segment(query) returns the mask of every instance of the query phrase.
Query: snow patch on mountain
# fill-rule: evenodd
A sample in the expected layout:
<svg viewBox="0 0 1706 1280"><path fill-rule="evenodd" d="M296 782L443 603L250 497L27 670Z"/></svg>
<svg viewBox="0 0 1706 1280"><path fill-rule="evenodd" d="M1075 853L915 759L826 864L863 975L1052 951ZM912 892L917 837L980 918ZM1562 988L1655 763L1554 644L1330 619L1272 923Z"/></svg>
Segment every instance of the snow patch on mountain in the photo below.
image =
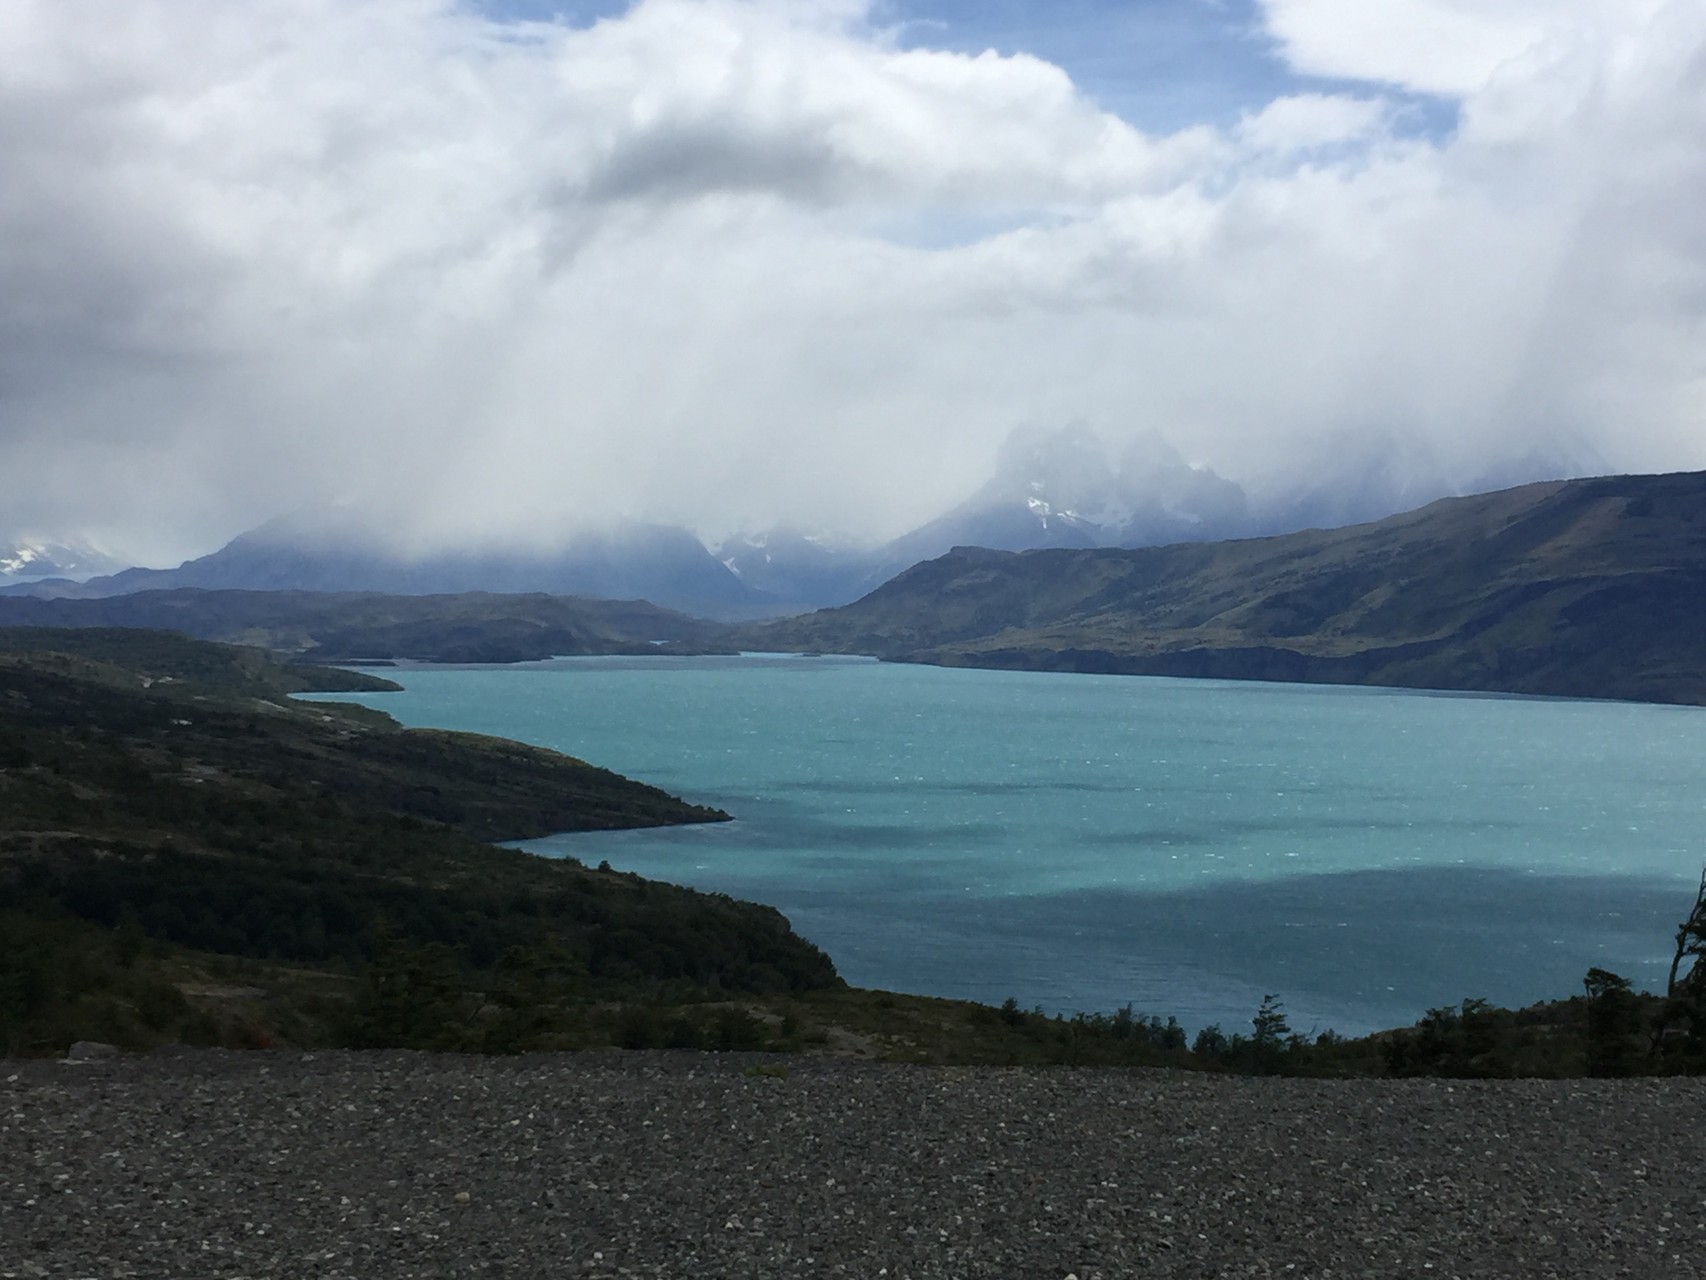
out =
<svg viewBox="0 0 1706 1280"><path fill-rule="evenodd" d="M83 539L60 540L32 535L21 535L0 542L0 579L12 582L29 582L52 578L61 578L80 581L99 575L113 573L125 567L123 562Z"/></svg>

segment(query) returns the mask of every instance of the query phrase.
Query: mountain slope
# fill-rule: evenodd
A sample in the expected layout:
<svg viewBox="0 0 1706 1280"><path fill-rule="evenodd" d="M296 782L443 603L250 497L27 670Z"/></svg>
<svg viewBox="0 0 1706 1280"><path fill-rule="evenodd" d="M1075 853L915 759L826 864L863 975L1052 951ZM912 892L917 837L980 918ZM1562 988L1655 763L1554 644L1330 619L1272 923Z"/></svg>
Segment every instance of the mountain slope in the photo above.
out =
<svg viewBox="0 0 1706 1280"><path fill-rule="evenodd" d="M771 625L742 642L770 647L867 652L894 659L963 665L1377 684L1706 703L1706 473L1552 482L1439 503L1370 524L1269 538L1125 550L1047 550L1010 554L963 548L910 570L853 605Z"/></svg>
<svg viewBox="0 0 1706 1280"><path fill-rule="evenodd" d="M101 749L146 758L155 776L139 803L146 809L163 791L188 785L200 791L229 780L238 791L263 781L295 796L340 796L390 813L446 823L475 838L513 839L571 830L597 830L723 820L727 815L679 800L652 787L545 749L472 734L402 728L375 710L299 702L287 695L315 691L381 692L399 688L393 683L364 673L286 663L257 649L200 642L169 633L125 628L51 629L0 627L0 732L12 751L50 762L51 779L27 767L0 786L0 852L5 850L31 791L52 792L64 777L80 778L83 791L123 790L140 776L135 770L83 771L89 757L22 748L32 736L54 741L68 729L88 729ZM93 806L78 819L91 826L117 818L122 806Z"/></svg>
<svg viewBox="0 0 1706 1280"><path fill-rule="evenodd" d="M287 699L292 690L383 688L364 674L283 665L265 654L146 631L0 629L0 1053L31 1052L88 1037L139 1047L175 1040L252 1044L280 1035L293 1040L505 1048L563 1043L551 1037L613 1001L833 988L834 966L771 908L485 844L547 833L724 820L728 816L556 752L474 734L405 729L373 709ZM269 990L229 989L234 972L257 976Z"/></svg>
<svg viewBox="0 0 1706 1280"><path fill-rule="evenodd" d="M773 601L742 582L688 531L672 526L630 523L612 529L580 533L547 549L449 549L416 554L397 549L361 516L340 512L317 512L270 522L236 538L218 550L173 569L132 569L79 584L51 580L3 592L41 597L93 598L187 587L217 590L364 592L416 595L477 592L554 594L618 600L640 599L702 615L748 618L773 614Z"/></svg>
<svg viewBox="0 0 1706 1280"><path fill-rule="evenodd" d="M42 599L0 596L0 625L52 627L140 627L175 630L199 639L254 645L324 661L400 658L447 662L498 662L534 660L561 655L657 652L658 642L698 650L719 642L723 628L639 601L591 600L535 594L390 595L366 593L176 589L90 599Z"/></svg>
<svg viewBox="0 0 1706 1280"><path fill-rule="evenodd" d="M870 548L842 539L810 534L790 526L779 526L760 533L748 533L724 539L713 554L746 585L783 604L797 606L779 609L778 613L799 612L806 608L851 602L876 584L870 578L877 564Z"/></svg>

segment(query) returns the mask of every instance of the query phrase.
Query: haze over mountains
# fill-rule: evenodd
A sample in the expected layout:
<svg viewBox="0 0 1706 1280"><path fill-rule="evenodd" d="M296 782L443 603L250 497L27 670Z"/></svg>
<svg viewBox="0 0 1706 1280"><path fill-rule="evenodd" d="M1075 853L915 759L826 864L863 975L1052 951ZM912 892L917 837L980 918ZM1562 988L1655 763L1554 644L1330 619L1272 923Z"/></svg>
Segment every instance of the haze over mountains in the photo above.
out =
<svg viewBox="0 0 1706 1280"><path fill-rule="evenodd" d="M1253 496L1206 465L1193 464L1158 433L1137 434L1116 449L1083 425L1021 428L1008 437L985 484L949 511L889 541L875 545L786 525L726 538L712 550L685 527L621 520L521 546L486 543L418 548L372 513L348 506L321 507L274 519L175 569L129 569L117 572L109 560L84 571L0 576L0 590L45 597L87 598L177 588L450 594L469 592L540 593L609 599L638 599L701 616L736 622L852 602L911 566L963 545L1010 551L1050 547L1135 547L1246 537L1377 518L1460 489L1437 470L1399 450L1346 450L1335 471L1273 493ZM1553 477L1580 468L1581 458L1561 455L1526 459L1515 478ZM1496 487L1503 477L1476 477L1473 489Z"/></svg>
<svg viewBox="0 0 1706 1280"><path fill-rule="evenodd" d="M775 614L773 604L716 561L690 532L672 526L633 523L582 533L548 548L436 550L418 554L396 547L358 512L324 509L270 522L235 539L218 550L173 569L134 568L85 582L43 581L5 589L11 594L84 599L184 588L219 590L357 592L426 595L472 592L535 593L621 600L644 599L704 616L736 618Z"/></svg>
<svg viewBox="0 0 1706 1280"><path fill-rule="evenodd" d="M145 584L174 576L131 571L102 584L26 584L0 593L0 623L55 626L132 625L168 628L332 660L393 657L445 661L511 661L587 653L716 652L749 649L839 652L949 665L1387 685L1706 703L1706 472L1545 482L1437 503L1370 523L1272 536L1129 548L1070 545L1102 533L1105 526L1032 495L969 510L966 520L1011 518L1017 500L1042 534L1070 544L1011 551L964 545L913 566L850 605L764 624L718 625L646 604L520 594L425 595L176 588L112 591L111 582ZM799 537L783 548L847 586L857 564ZM187 567L210 584L236 585L214 573L244 563L274 564L239 538L235 548ZM279 573L377 572L384 560L357 565L330 552L313 561L284 556ZM689 548L738 589L759 594L688 535L665 533L653 545ZM1211 476L1188 468L1180 479L1236 513L1234 494ZM1154 518L1184 520L1192 509L1181 502ZM471 557L450 566L472 574L480 563ZM418 562L409 581L428 580Z"/></svg>
<svg viewBox="0 0 1706 1280"><path fill-rule="evenodd" d="M786 529L726 543L716 553L747 581L762 582L774 595L823 605L849 602L915 563L939 556L958 544L1012 550L1054 546L1150 545L1154 543L1242 536L1256 528L1243 490L1205 467L1193 467L1159 436L1139 437L1115 460L1102 439L1082 426L1058 429L1022 429L1009 436L1000 453L993 476L971 496L941 516L877 548L849 548Z"/></svg>

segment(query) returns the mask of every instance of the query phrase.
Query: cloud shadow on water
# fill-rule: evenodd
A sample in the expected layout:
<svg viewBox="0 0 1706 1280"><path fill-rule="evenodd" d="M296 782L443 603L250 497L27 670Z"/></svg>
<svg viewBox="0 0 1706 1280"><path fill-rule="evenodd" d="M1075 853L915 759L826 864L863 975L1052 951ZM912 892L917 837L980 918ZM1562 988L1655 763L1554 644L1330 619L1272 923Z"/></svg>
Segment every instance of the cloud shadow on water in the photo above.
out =
<svg viewBox="0 0 1706 1280"><path fill-rule="evenodd" d="M1469 868L1429 868L1348 872L1166 892L1100 890L995 898L884 894L865 905L845 894L786 893L775 899L805 933L826 948L854 983L1000 1002L1007 994L1052 1010L1110 1010L1126 1003L1197 1026L1213 1021L1241 1031L1265 991L1282 994L1297 1030L1334 1028L1349 1034L1411 1023L1429 1008L1479 996L1513 1006L1576 994L1588 966L1610 967L1645 988L1662 982L1675 921L1687 905L1688 888L1619 876L1554 876Z"/></svg>

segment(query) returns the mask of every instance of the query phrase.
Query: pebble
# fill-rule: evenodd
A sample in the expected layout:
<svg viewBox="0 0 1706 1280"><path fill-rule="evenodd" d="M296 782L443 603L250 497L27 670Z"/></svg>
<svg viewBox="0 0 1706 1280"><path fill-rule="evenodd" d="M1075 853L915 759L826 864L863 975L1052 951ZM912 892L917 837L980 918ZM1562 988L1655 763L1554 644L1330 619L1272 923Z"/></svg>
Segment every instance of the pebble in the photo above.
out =
<svg viewBox="0 0 1706 1280"><path fill-rule="evenodd" d="M489 1059L411 1054L208 1053L93 1059L73 1073L48 1062L0 1063L0 1278L186 1275L225 1278L678 1277L884 1276L897 1280L1106 1280L1127 1277L1706 1277L1706 1182L1696 1152L1706 1125L1706 1081L1441 1082L1244 1079L1152 1071L941 1069L818 1059L790 1059L787 1079L744 1075L760 1056L610 1053Z"/></svg>

